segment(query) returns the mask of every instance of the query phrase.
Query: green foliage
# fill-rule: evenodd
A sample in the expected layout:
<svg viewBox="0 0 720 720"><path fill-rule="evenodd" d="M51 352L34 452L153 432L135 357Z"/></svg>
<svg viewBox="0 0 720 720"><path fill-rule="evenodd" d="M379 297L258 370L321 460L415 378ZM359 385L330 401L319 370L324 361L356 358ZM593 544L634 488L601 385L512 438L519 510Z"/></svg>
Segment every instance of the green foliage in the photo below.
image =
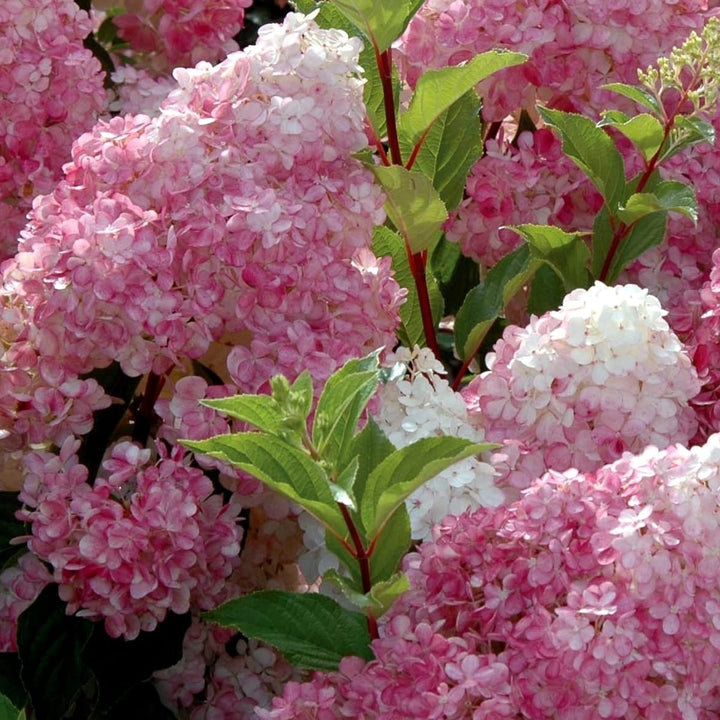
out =
<svg viewBox="0 0 720 720"><path fill-rule="evenodd" d="M624 164L621 156L609 135L588 118L582 115L544 108L538 108L543 119L549 126L556 128L561 137L563 150L589 178L603 197L611 211L615 211L622 201L625 193L625 185Z"/></svg>
<svg viewBox="0 0 720 720"><path fill-rule="evenodd" d="M610 126L615 128L632 141L642 154L645 160L650 160L659 150L665 139L665 133L662 123L652 115L645 113L631 117L620 111L606 111L598 127Z"/></svg>
<svg viewBox="0 0 720 720"><path fill-rule="evenodd" d="M519 248L503 257L487 274L481 283L469 292L456 317L454 332L456 349L461 360L467 360L474 356L494 322L502 313L505 306L518 290L529 282L537 269L538 261L532 258L528 244L523 244Z"/></svg>
<svg viewBox="0 0 720 720"><path fill-rule="evenodd" d="M359 29L371 42L378 52L384 52L401 35L424 0L328 0L345 18Z"/></svg>
<svg viewBox="0 0 720 720"><path fill-rule="evenodd" d="M407 145L414 145L420 141L449 108L479 83L500 69L524 63L528 57L520 53L498 50L491 50L478 55L467 62L456 66L427 71L419 78L407 111L399 119L399 133Z"/></svg>
<svg viewBox="0 0 720 720"><path fill-rule="evenodd" d="M1 694L0 695L0 720L24 720L25 716L24 710L20 710L13 705L9 698Z"/></svg>
<svg viewBox="0 0 720 720"><path fill-rule="evenodd" d="M398 331L398 336L401 342L408 347L424 344L424 332L421 308L416 285L409 264L405 242L397 233L385 226L377 226L373 232L373 250L377 256L391 256L396 282L408 291L406 300L400 308L400 316L402 324ZM426 269L426 280L433 317L434 326L443 314L444 305L442 293L429 265Z"/></svg>
<svg viewBox="0 0 720 720"><path fill-rule="evenodd" d="M389 218L413 253L418 253L431 247L441 237L443 224L448 218L448 212L438 192L433 186L431 179L421 172L407 170L399 165L387 166L370 166L386 195L385 209Z"/></svg>
<svg viewBox="0 0 720 720"><path fill-rule="evenodd" d="M59 601L57 585L49 583L32 604L19 616L17 633L22 681L29 695L37 720L53 720L62 716L82 691L83 687L93 679L92 671L83 660L83 653L93 631L93 624L86 620L66 616L64 604Z"/></svg>
<svg viewBox="0 0 720 720"><path fill-rule="evenodd" d="M430 127L414 163L413 168L422 172L431 180L448 210L454 209L461 201L468 173L481 154L480 129L480 102L475 90L471 89L461 96L439 115L437 119ZM404 132L402 120L399 135L400 146L403 157L409 158L416 143Z"/></svg>
<svg viewBox="0 0 720 720"><path fill-rule="evenodd" d="M232 600L202 615L206 621L238 630L248 637L259 639L280 650L290 662L301 667L318 670L336 670L343 657L354 655L369 660L373 658L365 616L346 610L331 598L315 593L303 594L271 590L252 593Z"/></svg>

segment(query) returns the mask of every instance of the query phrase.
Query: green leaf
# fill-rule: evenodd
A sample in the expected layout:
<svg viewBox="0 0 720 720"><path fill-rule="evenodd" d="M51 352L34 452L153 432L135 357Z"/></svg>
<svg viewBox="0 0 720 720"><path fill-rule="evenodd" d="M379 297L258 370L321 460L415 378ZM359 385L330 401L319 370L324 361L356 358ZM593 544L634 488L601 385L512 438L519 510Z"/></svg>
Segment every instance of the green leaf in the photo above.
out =
<svg viewBox="0 0 720 720"><path fill-rule="evenodd" d="M109 711L118 718L121 709L132 699L139 684L150 680L156 671L171 666L180 661L183 653L183 640L191 622L190 613L180 615L170 612L156 627L152 632L142 632L136 639L129 641L122 638L109 638L101 623L93 623L93 634L83 653L87 665L92 668L97 682L96 713L104 718Z"/></svg>
<svg viewBox="0 0 720 720"><path fill-rule="evenodd" d="M93 673L83 658L83 651L93 631L94 623L80 618L66 616L65 605L58 597L58 586L50 583L19 617L17 633L22 681L28 692L37 720L55 720L63 716L85 684L93 679Z"/></svg>
<svg viewBox="0 0 720 720"><path fill-rule="evenodd" d="M528 312L539 316L549 311L558 309L562 303L567 292L563 282L550 264L543 264L538 269L533 278L528 299Z"/></svg>
<svg viewBox="0 0 720 720"><path fill-rule="evenodd" d="M245 394L225 398L201 400L201 404L223 413L231 417L247 423L260 430L276 435L282 429L282 412L276 400L269 395L257 395Z"/></svg>
<svg viewBox="0 0 720 720"><path fill-rule="evenodd" d="M400 504L383 527L375 542L370 560L371 580L373 584L387 580L396 573L404 556L408 552L411 542L411 532L409 516L404 504Z"/></svg>
<svg viewBox="0 0 720 720"><path fill-rule="evenodd" d="M503 257L487 274L483 282L468 293L465 301L456 316L454 333L456 350L462 360L467 360L475 354L483 339L495 321L501 314L505 306L518 290L531 279L539 264L537 260L531 257L530 249L527 244L522 244L519 248Z"/></svg>
<svg viewBox="0 0 720 720"><path fill-rule="evenodd" d="M398 332L398 337L406 347L422 346L426 344L420 302L418 296L417 287L410 269L405 243L399 235L386 226L376 226L373 231L373 250L378 257L387 256L392 257L392 266L395 278L399 285L407 290L406 301L400 306L400 316L403 325ZM436 326L443 314L443 298L428 263L426 267L426 279L432 314Z"/></svg>
<svg viewBox="0 0 720 720"><path fill-rule="evenodd" d="M590 255L588 247L584 239L585 233L577 232L567 232L555 226L550 226L527 224L507 227L523 237L527 242L530 248L531 257L538 259L551 265L563 282L566 293L576 288L588 286L588 274L587 265Z"/></svg>
<svg viewBox="0 0 720 720"><path fill-rule="evenodd" d="M544 121L560 133L563 150L589 178L597 188L612 211L616 210L623 198L625 191L624 163L612 139L586 116L540 107L539 111Z"/></svg>
<svg viewBox="0 0 720 720"><path fill-rule="evenodd" d="M428 266L437 283L445 305L443 312L447 315L456 315L468 293L480 283L480 273L478 265L470 258L462 254L460 246L456 243L450 242L443 236L433 249L429 259ZM452 336L447 336L450 343L452 343ZM446 334L441 334L440 339Z"/></svg>
<svg viewBox="0 0 720 720"><path fill-rule="evenodd" d="M635 144L645 159L649 161L660 149L665 139L665 134L663 126L656 118L649 114L645 114L629 117L624 113L617 111L606 111L597 126L601 127L608 126L614 127Z"/></svg>
<svg viewBox="0 0 720 720"><path fill-rule="evenodd" d="M605 281L608 285L616 282L619 275L630 263L648 249L662 243L665 237L667 222L667 212L656 212L643 217L633 224L625 238L621 241L610 265L610 270Z"/></svg>
<svg viewBox="0 0 720 720"><path fill-rule="evenodd" d="M422 171L432 182L448 210L454 209L461 202L468 173L481 154L480 128L480 102L475 90L470 90L459 98L442 113L431 127L416 158L413 169ZM401 125L399 132L399 139L402 157L409 158L416 143L406 136Z"/></svg>
<svg viewBox="0 0 720 720"><path fill-rule="evenodd" d="M525 54L500 50L492 50L478 55L467 62L456 66L427 71L419 78L407 111L400 117L399 130L408 145L414 145L421 140L432 125L457 101L480 82L499 70L525 62L528 58Z"/></svg>
<svg viewBox="0 0 720 720"><path fill-rule="evenodd" d="M419 171L409 171L398 165L389 166L370 166L386 195L385 209L389 218L414 253L418 253L431 247L442 233L442 227L448 216L447 210L439 194L428 177Z"/></svg>
<svg viewBox="0 0 720 720"><path fill-rule="evenodd" d="M662 109L656 97L645 88L641 86L637 86L620 83L610 83L602 86L603 88L619 94L630 99L653 112L657 116L662 115Z"/></svg>
<svg viewBox="0 0 720 720"><path fill-rule="evenodd" d="M691 187L679 182L671 181L665 181L658 184L653 192L636 193L630 196L623 207L618 212L618 216L623 223L629 225L649 214L660 211L676 212L684 215L696 223L698 218L698 207L695 194Z"/></svg>
<svg viewBox="0 0 720 720"><path fill-rule="evenodd" d="M312 437L313 443L320 456L334 468L339 469L353 456L348 454L348 449L356 433L358 422L370 399L377 389L379 378L379 351L360 359L351 359L328 379L317 405Z"/></svg>
<svg viewBox="0 0 720 720"><path fill-rule="evenodd" d="M357 656L369 661L373 658L365 615L343 609L336 601L325 596L313 593L302 594L272 590L264 590L234 599L203 615L206 621L238 630L249 638L256 638L280 650L291 664L307 668L328 671L336 670L341 660L347 656Z"/></svg>
<svg viewBox="0 0 720 720"><path fill-rule="evenodd" d="M21 711L13 705L11 701L4 695L0 694L0 720L18 720Z"/></svg>
<svg viewBox="0 0 720 720"><path fill-rule="evenodd" d="M359 464L359 460L356 455L342 471L337 478L336 482L330 482L330 489L336 502L346 506L352 510L357 510L357 502L354 495L353 486L357 475Z"/></svg>
<svg viewBox="0 0 720 720"><path fill-rule="evenodd" d="M21 669L18 653L15 652L11 653L8 652L4 653L0 653L0 692L8 698L16 708L25 706L28 700L27 693L22 683L20 675Z"/></svg>
<svg viewBox="0 0 720 720"><path fill-rule="evenodd" d="M421 4L424 0L329 0L347 19L361 30L372 42L379 52L385 51L404 31Z"/></svg>
<svg viewBox="0 0 720 720"><path fill-rule="evenodd" d="M182 444L191 449L223 460L249 473L270 487L303 507L327 527L342 537L346 531L346 525L331 492L328 478L319 466L303 451L274 436L249 432L216 436L202 441L180 440Z"/></svg>
<svg viewBox="0 0 720 720"><path fill-rule="evenodd" d="M705 143L714 144L715 140L715 130L712 124L697 117L680 115L675 117L675 122L670 134L668 146L659 160L664 161L688 148L698 144Z"/></svg>
<svg viewBox="0 0 720 720"><path fill-rule="evenodd" d="M460 460L497 446L490 444L477 444L462 438L443 436L421 439L406 447L395 451L381 462L370 474L360 505L361 518L367 536L371 541L395 511L413 491L440 472Z"/></svg>
<svg viewBox="0 0 720 720"><path fill-rule="evenodd" d="M385 614L399 597L409 589L409 582L407 577L404 573L399 572L385 580L374 584L368 596L372 603L370 610L371 614L376 618L378 618Z"/></svg>
<svg viewBox="0 0 720 720"><path fill-rule="evenodd" d="M606 206L604 205L596 216L593 227L592 240L592 273L594 278L599 279L601 275L602 268L611 246L614 233L613 228L610 222L610 215Z"/></svg>

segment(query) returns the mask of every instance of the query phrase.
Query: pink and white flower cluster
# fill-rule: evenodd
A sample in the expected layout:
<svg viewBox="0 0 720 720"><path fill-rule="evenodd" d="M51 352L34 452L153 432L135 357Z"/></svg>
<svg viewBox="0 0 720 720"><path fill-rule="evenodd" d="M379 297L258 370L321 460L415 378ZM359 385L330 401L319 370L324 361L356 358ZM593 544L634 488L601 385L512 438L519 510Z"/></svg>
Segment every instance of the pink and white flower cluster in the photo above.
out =
<svg viewBox="0 0 720 720"><path fill-rule="evenodd" d="M698 424L689 402L698 392L701 384L685 348L666 323L660 302L636 285L609 287L597 281L589 290L578 289L567 295L560 309L532 319L527 328L509 326L486 359L488 370L472 380L464 392L471 420L484 429L487 441L504 443L503 453L507 456L504 480L519 489L547 470L577 469L588 472L619 457L625 451L639 452L648 444L664 447L672 442L688 442L694 435ZM502 468L501 456L495 458Z"/></svg>
<svg viewBox="0 0 720 720"><path fill-rule="evenodd" d="M270 709L257 712L263 720L289 720L300 717L331 718L450 718L617 719L712 720L720 710L716 670L720 655L720 589L718 585L720 532L720 436L714 435L705 446L650 448L635 456L629 454L593 473L549 472L534 483L518 501L498 509L484 509L449 518L435 530L433 542L425 543L404 562L412 588L394 607L373 646L376 659L366 664L355 657L343 660L338 673L317 673L310 684L289 683Z"/></svg>
<svg viewBox="0 0 720 720"><path fill-rule="evenodd" d="M226 55L239 49L233 38L242 28L245 9L252 5L252 0L130 0L125 3L127 12L115 14L112 19L121 38L129 43L134 61L140 60L143 65L157 72L167 71L177 67L192 67L200 61L218 62Z"/></svg>
<svg viewBox="0 0 720 720"><path fill-rule="evenodd" d="M2 226L0 237L0 263L14 254L17 236L35 195L50 192L61 176L62 163L69 159L70 147L76 137L90 128L104 108L105 95L100 64L83 45L83 39L92 29L87 13L79 9L74 0L5 0L0 5L0 222Z"/></svg>
<svg viewBox="0 0 720 720"><path fill-rule="evenodd" d="M75 455L79 442L67 441L59 455L35 451L24 459L29 470L19 499L26 505L21 517L32 525L28 549L51 564L61 599L68 603L68 613L103 621L108 635L132 640L142 631L152 631L169 610L181 615L193 607L206 610L213 607L237 561L240 539L236 519L238 508L224 504L206 475L183 460L183 450L178 446L169 455L161 450L159 461L150 466L151 451L125 441L115 445L104 465L108 477L99 477L92 486L88 482L88 472Z"/></svg>

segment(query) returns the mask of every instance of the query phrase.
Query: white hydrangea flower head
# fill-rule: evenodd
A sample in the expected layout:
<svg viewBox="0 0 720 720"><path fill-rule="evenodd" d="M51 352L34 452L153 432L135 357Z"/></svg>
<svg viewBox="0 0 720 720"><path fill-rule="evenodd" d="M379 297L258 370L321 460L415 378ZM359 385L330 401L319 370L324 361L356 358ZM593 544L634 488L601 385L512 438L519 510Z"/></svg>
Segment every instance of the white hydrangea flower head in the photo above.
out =
<svg viewBox="0 0 720 720"><path fill-rule="evenodd" d="M459 437L478 442L485 442L484 432L469 422L466 406L461 395L453 391L446 379L440 376L446 372L429 349L416 347L413 351L403 347L397 351L394 360L408 364L408 372L404 378L389 383L380 389L380 407L375 419L395 447L399 449L425 438L444 435ZM494 482L495 471L491 465L476 457L470 457L453 465L416 490L406 501L413 540L426 540L430 535L432 527L449 514L456 514L483 506L496 506L504 502L504 495Z"/></svg>
<svg viewBox="0 0 720 720"><path fill-rule="evenodd" d="M632 284L610 287L598 281L589 289L578 289L568 294L559 310L534 318L525 329L510 325L487 358L488 371L472 381L463 393L473 422L485 430L488 441L520 444L523 458L540 453L543 468L561 471L574 467L586 473L618 458L624 451L641 452L648 444L664 447L673 442L688 443L698 426L689 401L700 389L697 374L683 345L664 320L666 312L648 291Z"/></svg>

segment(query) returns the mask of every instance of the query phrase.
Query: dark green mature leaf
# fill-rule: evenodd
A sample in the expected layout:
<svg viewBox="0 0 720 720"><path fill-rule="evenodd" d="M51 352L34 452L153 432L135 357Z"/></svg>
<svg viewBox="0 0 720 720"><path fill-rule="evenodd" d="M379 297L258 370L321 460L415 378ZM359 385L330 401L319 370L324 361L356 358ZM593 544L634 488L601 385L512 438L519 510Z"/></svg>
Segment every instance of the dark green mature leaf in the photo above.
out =
<svg viewBox="0 0 720 720"><path fill-rule="evenodd" d="M662 109L657 98L645 88L641 86L630 85L622 83L610 83L602 86L603 88L617 93L634 101L644 107L650 110L657 116L661 115Z"/></svg>
<svg viewBox="0 0 720 720"><path fill-rule="evenodd" d="M563 151L583 170L599 191L612 211L615 211L624 198L625 190L624 162L612 139L600 128L588 118L582 115L544 108L538 108L545 123L559 131L562 141Z"/></svg>
<svg viewBox="0 0 720 720"><path fill-rule="evenodd" d="M400 314L402 325L398 333L401 342L408 347L416 345L426 345L421 309L416 286L409 264L404 240L396 233L386 226L379 226L373 229L373 250L378 257L390 256L395 277L399 285L407 290L406 300L400 308ZM435 325L440 319L443 312L443 298L436 281L428 264L426 268L426 280L433 318Z"/></svg>
<svg viewBox="0 0 720 720"><path fill-rule="evenodd" d="M501 259L487 274L483 282L469 292L465 301L457 314L455 324L455 344L457 352L461 359L466 360L475 354L483 339L497 318L501 315L506 304L521 287L530 281L539 264L537 260L531 257L530 247L524 244Z"/></svg>
<svg viewBox="0 0 720 720"><path fill-rule="evenodd" d="M645 113L630 117L621 111L605 111L598 127L609 126L614 127L634 143L646 160L650 160L660 149L665 139L665 134L663 126L658 119L651 115Z"/></svg>
<svg viewBox="0 0 720 720"><path fill-rule="evenodd" d="M322 458L338 471L345 466L352 456L347 453L356 432L359 420L370 399L377 389L380 374L379 365L379 351L362 358L350 360L328 379L317 405L312 437L314 446Z"/></svg>
<svg viewBox="0 0 720 720"><path fill-rule="evenodd" d="M371 578L373 584L387 580L397 572L403 557L407 553L411 543L411 532L409 516L405 507L402 503L391 516L376 539L370 560Z"/></svg>
<svg viewBox="0 0 720 720"><path fill-rule="evenodd" d="M306 453L274 436L251 432L217 436L201 441L180 440L182 444L191 449L223 460L246 471L286 497L299 504L325 525L341 536L346 532L346 525L329 488L329 479L322 470Z"/></svg>
<svg viewBox="0 0 720 720"><path fill-rule="evenodd" d="M539 316L549 311L559 309L567 292L564 283L550 265L544 263L537 270L533 278L528 299L528 312Z"/></svg>
<svg viewBox="0 0 720 720"><path fill-rule="evenodd" d="M698 218L698 206L696 197L692 188L682 183L674 181L663 181L656 185L653 192L636 193L630 196L623 207L618 210L618 217L623 223L630 225L645 216L655 212L663 211L674 212L684 215L696 223Z"/></svg>
<svg viewBox="0 0 720 720"><path fill-rule="evenodd" d="M447 210L439 194L428 177L419 171L409 171L398 165L388 166L370 166L386 195L385 209L389 218L410 247L413 253L418 253L431 247L442 234L442 227L448 216Z"/></svg>
<svg viewBox="0 0 720 720"><path fill-rule="evenodd" d="M271 590L257 592L234 599L203 615L205 620L238 630L248 637L259 639L280 650L291 663L303 667L320 670L336 670L341 660L347 656L356 656L369 660L373 658L366 618L361 614L345 610L335 601L325 596L313 593L303 594Z"/></svg>
<svg viewBox="0 0 720 720"><path fill-rule="evenodd" d="M385 51L404 31L421 4L424 0L329 0L330 4L337 8L348 20L362 31L364 35L370 39L379 52Z"/></svg>
<svg viewBox="0 0 720 720"><path fill-rule="evenodd" d="M569 292L576 288L588 286L588 272L587 265L590 257L590 253L584 238L585 233L577 232L567 232L558 227L542 225L524 224L508 227L522 236L527 242L530 248L531 257L535 258L551 265L564 284L565 291Z"/></svg>
<svg viewBox="0 0 720 720"><path fill-rule="evenodd" d="M66 615L64 603L59 599L57 585L49 583L36 599L19 617L17 633L22 681L28 692L37 720L56 720L62 716L85 685L93 679L93 674L83 657L84 649L92 634L94 625L90 621Z"/></svg>
<svg viewBox="0 0 720 720"><path fill-rule="evenodd" d="M143 632L135 640L129 641L119 638L109 638L100 622L93 625L94 631L83 653L87 663L96 677L97 685L96 712L101 716L121 717L120 712L135 696L138 684L150 679L156 671L173 665L181 659L183 638L191 622L190 614L178 615L170 612L165 619L159 623L153 632ZM142 711L139 706L136 711Z"/></svg>
<svg viewBox="0 0 720 720"><path fill-rule="evenodd" d="M422 172L431 180L448 210L454 209L461 201L468 173L481 154L480 125L480 102L475 90L469 90L445 110L431 127L417 156L413 168ZM409 158L415 144L405 133L401 125L399 136L400 147L403 158Z"/></svg>
<svg viewBox="0 0 720 720"><path fill-rule="evenodd" d="M480 283L480 270L477 264L470 258L462 254L460 246L456 243L449 241L443 236L433 249L430 256L428 265L436 281L443 298L445 306L443 312L447 315L456 315L463 303L468 293ZM447 340L452 341L450 335ZM443 334L439 338L440 342Z"/></svg>
<svg viewBox="0 0 720 720"><path fill-rule="evenodd" d="M460 460L497 446L490 444L478 444L461 438L442 436L421 439L406 447L395 451L381 462L370 474L360 504L360 513L366 537L372 539L411 493L438 473Z"/></svg>
<svg viewBox="0 0 720 720"><path fill-rule="evenodd" d="M643 217L633 224L626 237L621 241L610 265L610 269L605 282L610 285L615 282L622 271L634 260L648 249L662 243L665 237L668 213L663 211L650 214Z"/></svg>
<svg viewBox="0 0 720 720"><path fill-rule="evenodd" d="M21 669L19 655L15 653L0 653L0 692L4 695L11 701L13 705L19 708L25 706L28 700L27 693L22 683L20 675Z"/></svg>
<svg viewBox="0 0 720 720"><path fill-rule="evenodd" d="M422 139L432 125L457 101L480 82L499 70L526 62L527 56L520 53L498 50L491 50L478 55L463 64L438 70L428 70L419 78L407 111L400 116L399 131L408 145L414 145Z"/></svg>

